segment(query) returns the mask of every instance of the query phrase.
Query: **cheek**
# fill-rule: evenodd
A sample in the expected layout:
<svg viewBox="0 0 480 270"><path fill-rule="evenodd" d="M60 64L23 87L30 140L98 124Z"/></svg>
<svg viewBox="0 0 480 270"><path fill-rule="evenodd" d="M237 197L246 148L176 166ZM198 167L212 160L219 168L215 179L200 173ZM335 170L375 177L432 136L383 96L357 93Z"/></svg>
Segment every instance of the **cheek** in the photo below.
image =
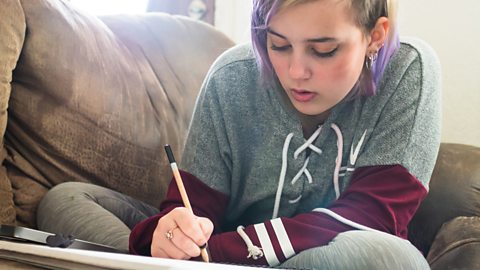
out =
<svg viewBox="0 0 480 270"><path fill-rule="evenodd" d="M288 66L286 59L283 58L278 55L275 54L275 52L271 52L271 50L268 51L268 56L271 63L274 71L281 81L281 79L285 71L287 70Z"/></svg>
<svg viewBox="0 0 480 270"><path fill-rule="evenodd" d="M359 78L361 72L363 68L364 60L364 56L360 53L356 52L356 53L345 54L340 58L336 62L334 66L330 69L330 77L333 81L337 82L342 82L341 84L349 90L352 88Z"/></svg>

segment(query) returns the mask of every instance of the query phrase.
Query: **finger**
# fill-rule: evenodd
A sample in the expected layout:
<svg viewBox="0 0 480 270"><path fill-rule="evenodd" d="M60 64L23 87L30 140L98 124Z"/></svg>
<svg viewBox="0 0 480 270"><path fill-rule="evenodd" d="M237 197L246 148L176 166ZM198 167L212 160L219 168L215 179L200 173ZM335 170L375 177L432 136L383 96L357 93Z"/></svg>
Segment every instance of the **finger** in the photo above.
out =
<svg viewBox="0 0 480 270"><path fill-rule="evenodd" d="M200 255L200 249L198 245L194 242L193 242L191 238L184 234L180 228L176 228L176 229L172 231L172 237L170 241L180 250L181 250L189 256L192 257L196 257Z"/></svg>
<svg viewBox="0 0 480 270"><path fill-rule="evenodd" d="M159 235L163 235L168 231L178 227L175 216L170 213L168 213L168 214L160 218L157 224L157 226L154 233L156 232Z"/></svg>
<svg viewBox="0 0 480 270"><path fill-rule="evenodd" d="M192 257L185 253L184 251L177 247L172 243L170 243L162 248L162 250L166 253L168 257L167 258L177 259L188 260Z"/></svg>
<svg viewBox="0 0 480 270"><path fill-rule="evenodd" d="M205 236L200 224L197 216L194 215L191 211L186 208L177 208L171 211L176 223L183 233L189 238L198 246L202 245L204 243L209 239Z"/></svg>
<svg viewBox="0 0 480 270"><path fill-rule="evenodd" d="M207 242L213 231L214 226L210 219L202 217L199 217L198 219L200 226L201 229L204 235L207 240Z"/></svg>
<svg viewBox="0 0 480 270"><path fill-rule="evenodd" d="M160 218L155 229L153 233L151 247L151 254L153 257L170 258L168 254L173 252L167 252L168 246L174 246L165 236L166 232L178 227L173 217L170 213Z"/></svg>
<svg viewBox="0 0 480 270"><path fill-rule="evenodd" d="M181 249L176 246L172 241L175 234L178 235L179 229L175 228L174 230L170 230L162 234L160 230L155 230L153 235L151 247L151 256L154 257L168 258L179 259L190 259L192 256L189 255ZM167 237L171 237L170 239Z"/></svg>
<svg viewBox="0 0 480 270"><path fill-rule="evenodd" d="M167 258L184 260L188 260L193 256L190 256L180 249L171 243L170 245L159 248L158 252L163 255L162 258ZM154 257L153 254L152 252L152 257Z"/></svg>

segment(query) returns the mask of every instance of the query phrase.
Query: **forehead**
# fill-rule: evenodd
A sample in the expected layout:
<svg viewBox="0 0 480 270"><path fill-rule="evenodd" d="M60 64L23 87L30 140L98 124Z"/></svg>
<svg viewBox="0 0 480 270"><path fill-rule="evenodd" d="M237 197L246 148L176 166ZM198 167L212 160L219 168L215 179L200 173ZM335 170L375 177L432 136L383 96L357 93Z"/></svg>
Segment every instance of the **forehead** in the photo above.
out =
<svg viewBox="0 0 480 270"><path fill-rule="evenodd" d="M289 0L285 0L278 8L276 12L277 13L283 10L303 4L306 4L314 2L323 2L323 4L330 5L344 5L345 8L348 8L349 11L351 6L351 1L355 1L355 0ZM357 1L359 1L360 0L356 0Z"/></svg>
<svg viewBox="0 0 480 270"><path fill-rule="evenodd" d="M358 28L352 15L349 0L306 0L302 1L287 1L269 21L268 27L276 32L289 36L306 36L304 37L323 35L338 35L342 32L347 33L354 28Z"/></svg>

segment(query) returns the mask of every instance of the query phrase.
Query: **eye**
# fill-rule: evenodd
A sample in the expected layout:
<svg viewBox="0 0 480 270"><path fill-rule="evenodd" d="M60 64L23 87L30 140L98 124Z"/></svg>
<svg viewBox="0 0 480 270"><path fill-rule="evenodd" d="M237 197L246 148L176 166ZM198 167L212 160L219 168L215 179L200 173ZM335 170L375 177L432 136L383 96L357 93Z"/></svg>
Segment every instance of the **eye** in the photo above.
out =
<svg viewBox="0 0 480 270"><path fill-rule="evenodd" d="M270 48L272 49L270 50L279 51L284 51L288 50L291 46L289 45L281 46L277 46L273 44L271 44Z"/></svg>
<svg viewBox="0 0 480 270"><path fill-rule="evenodd" d="M337 51L338 47L337 47L332 50L327 52L320 52L312 48L312 53L316 56L322 58L326 58L333 57Z"/></svg>

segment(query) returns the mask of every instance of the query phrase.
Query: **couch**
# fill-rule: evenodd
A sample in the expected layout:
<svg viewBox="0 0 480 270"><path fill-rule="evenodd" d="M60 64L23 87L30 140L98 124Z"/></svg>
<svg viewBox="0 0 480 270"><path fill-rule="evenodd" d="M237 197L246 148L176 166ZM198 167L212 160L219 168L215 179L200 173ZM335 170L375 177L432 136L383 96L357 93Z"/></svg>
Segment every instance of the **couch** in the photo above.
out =
<svg viewBox="0 0 480 270"><path fill-rule="evenodd" d="M233 45L232 41L209 25L182 17L158 13L138 15L117 15L98 18L80 11L65 0L3 0L0 12L0 130L2 141L0 176L0 224L13 224L35 228L35 210L42 197L51 187L68 180L93 183L114 189L157 206L165 193L171 174L163 149L163 144L170 143L178 160L181 156L183 144L198 90L209 67L218 55ZM430 188L430 193L411 222L409 238L427 257L433 269L480 269L480 223L479 219L480 199L480 147L442 143ZM0 261L0 265L19 266L12 262Z"/></svg>

